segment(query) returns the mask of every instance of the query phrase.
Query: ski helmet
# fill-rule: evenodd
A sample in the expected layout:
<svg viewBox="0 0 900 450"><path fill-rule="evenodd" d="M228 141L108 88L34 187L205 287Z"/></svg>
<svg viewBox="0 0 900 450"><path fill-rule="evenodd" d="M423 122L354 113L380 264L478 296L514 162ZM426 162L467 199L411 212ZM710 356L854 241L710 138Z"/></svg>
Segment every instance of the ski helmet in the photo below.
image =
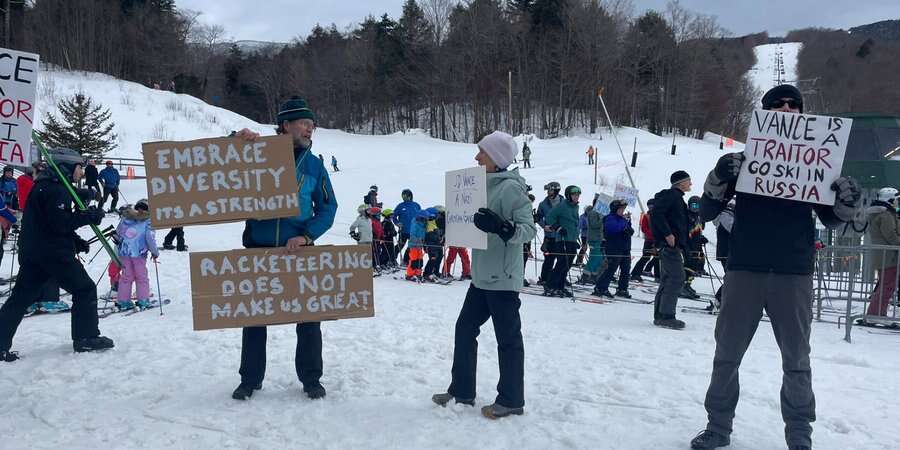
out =
<svg viewBox="0 0 900 450"><path fill-rule="evenodd" d="M446 210L444 206L442 205L437 205L433 207L439 213L444 213Z"/></svg>
<svg viewBox="0 0 900 450"><path fill-rule="evenodd" d="M377 207L371 207L367 209L367 213L372 216L376 216L382 213L381 208Z"/></svg>
<svg viewBox="0 0 900 450"><path fill-rule="evenodd" d="M369 187L370 191L378 192L378 188L377 185L373 185Z"/></svg>
<svg viewBox="0 0 900 450"><path fill-rule="evenodd" d="M693 212L699 212L700 208L700 200L701 200L699 196L693 196L689 198L688 203L688 209Z"/></svg>
<svg viewBox="0 0 900 450"><path fill-rule="evenodd" d="M432 207L425 209L428 218L431 219L437 217L438 213L437 209L433 207Z"/></svg>
<svg viewBox="0 0 900 450"><path fill-rule="evenodd" d="M890 187L885 187L878 191L876 199L883 202L892 202L898 195L898 190L894 188Z"/></svg>
<svg viewBox="0 0 900 450"><path fill-rule="evenodd" d="M572 195L579 194L581 194L581 190L580 187L573 185L569 185L571 186L567 186L564 192L564 195L566 199L570 199Z"/></svg>
<svg viewBox="0 0 900 450"><path fill-rule="evenodd" d="M550 191L554 191L558 193L561 188L559 183L555 181L552 181L544 186L544 190L549 192Z"/></svg>
<svg viewBox="0 0 900 450"><path fill-rule="evenodd" d="M53 161L67 179L71 180L76 166L80 165L84 166L84 159L77 151L66 148L56 148L49 151Z"/></svg>
<svg viewBox="0 0 900 450"><path fill-rule="evenodd" d="M382 210L382 215L385 217L390 217L392 214L393 216L393 210L389 208Z"/></svg>
<svg viewBox="0 0 900 450"><path fill-rule="evenodd" d="M364 204L362 204L358 206L357 210L359 214L361 214L365 213L368 207L368 205Z"/></svg>

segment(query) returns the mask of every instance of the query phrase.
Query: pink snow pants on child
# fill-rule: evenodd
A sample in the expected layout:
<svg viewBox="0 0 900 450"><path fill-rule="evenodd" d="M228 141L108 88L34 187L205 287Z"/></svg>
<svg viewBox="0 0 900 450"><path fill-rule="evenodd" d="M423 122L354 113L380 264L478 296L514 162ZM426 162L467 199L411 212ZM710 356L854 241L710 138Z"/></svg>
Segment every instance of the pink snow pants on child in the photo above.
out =
<svg viewBox="0 0 900 450"><path fill-rule="evenodd" d="M132 281L136 286L136 299L149 299L150 295L149 280L146 262L146 257L131 257L119 256L122 263L122 270L119 282L117 300L130 300L132 289Z"/></svg>

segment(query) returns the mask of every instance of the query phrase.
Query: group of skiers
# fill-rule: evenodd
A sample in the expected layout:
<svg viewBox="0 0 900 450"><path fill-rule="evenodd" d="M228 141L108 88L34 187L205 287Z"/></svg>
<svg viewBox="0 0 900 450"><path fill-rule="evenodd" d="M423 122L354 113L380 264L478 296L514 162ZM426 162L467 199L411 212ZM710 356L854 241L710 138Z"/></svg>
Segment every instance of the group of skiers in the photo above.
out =
<svg viewBox="0 0 900 450"><path fill-rule="evenodd" d="M351 225L349 231L352 238L361 244L371 244L373 253L376 275L401 270L401 262L405 271L405 278L410 281L435 283L451 281L457 255L461 259L462 267L461 280L471 279L470 259L467 248L450 246L445 259L446 211L442 205L437 205L423 209L414 199L411 189L404 189L401 193L402 202L393 209L388 208L382 209L383 203L378 201L378 186L372 185L357 209L359 215Z"/></svg>
<svg viewBox="0 0 900 450"><path fill-rule="evenodd" d="M813 211L821 222L830 228L852 220L862 205L860 189L854 180L842 176L832 184L837 200L832 207L736 192L735 185L745 158L741 152L723 155L705 179L702 197L683 200L693 185L689 174L680 170L671 174L668 187L655 195L641 227L646 237L643 258L630 271L632 224L625 202L613 200L608 216L600 216L594 204L586 212L585 233L579 231L579 186L562 188L555 181L546 185L547 196L534 211L527 182L511 167L518 149L510 135L497 131L479 140L475 159L487 172L487 206L474 215L474 226L488 234L486 250L472 250L471 281L456 323L451 380L448 389L431 397L436 404L476 404L477 337L483 324L491 318L498 343L500 378L495 401L480 410L489 419L524 414L524 347L521 329L519 292L524 282L524 264L538 225L543 227L545 259L540 281L549 295L570 295L566 283L582 234L590 249L585 271L595 277L595 294L608 297L613 276L618 272L617 296L628 296L629 277L645 277L644 266L658 267L659 286L654 303L654 325L680 330L685 324L676 318L677 300L688 274L699 272L703 264L692 260L692 253L705 243L701 232L704 222L713 221L726 233L727 255L720 255L727 269L715 333L716 347L711 380L704 405L708 414L707 428L690 442L693 449L711 449L728 445L739 394L738 369L764 311L768 314L781 352L784 373L781 402L786 441L792 450L811 449L811 424L815 417L809 357L815 229ZM96 288L74 255L88 250L87 243L73 231L82 226L101 223L103 212L95 208L76 212L63 184L80 181L83 158L63 152L54 157L64 175L38 175L23 217L20 244L20 272L11 296L0 310L0 360L15 360L10 343L28 305L36 300L42 284L52 278L73 295L72 335L76 352L112 348L113 342L97 330ZM292 136L298 171L299 216L285 220L247 220L242 238L245 248L310 246L332 226L338 206L324 162L310 155L316 117L303 99L296 97L285 103L277 115L277 133ZM442 207L421 208L408 188L401 193L403 200L394 210L380 208L377 185L372 187L357 210L359 217L349 231L362 243L371 243L380 268L396 265L401 254L410 278L437 276L443 254ZM321 323L311 322L297 324L296 372L309 398L324 398ZM145 222L146 203L137 202L119 227L127 244L120 244L120 256L136 281L144 280L140 269L148 255L157 256L151 230ZM244 401L262 386L266 364L266 326L243 328L239 385L231 396ZM794 86L782 85L767 92L761 103L765 109L791 113L803 112L802 96ZM897 237L896 190L879 196L873 229ZM897 261L887 261L881 276L885 283L895 278ZM235 136L253 141L260 135L245 128ZM780 233L770 233L770 217L779 217ZM467 255L465 249L450 250L452 255Z"/></svg>

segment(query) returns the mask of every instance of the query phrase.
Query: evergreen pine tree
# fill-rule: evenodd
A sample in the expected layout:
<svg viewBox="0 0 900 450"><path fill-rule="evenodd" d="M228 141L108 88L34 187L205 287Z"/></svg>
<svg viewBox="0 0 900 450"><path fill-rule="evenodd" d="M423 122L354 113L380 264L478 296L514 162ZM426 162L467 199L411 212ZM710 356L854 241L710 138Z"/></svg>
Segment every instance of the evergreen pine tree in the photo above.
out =
<svg viewBox="0 0 900 450"><path fill-rule="evenodd" d="M62 99L58 106L63 121L58 120L53 114L48 114L43 123L44 130L38 133L43 142L50 147L63 147L73 149L84 155L94 158L100 158L115 146L116 135L112 133L115 123L109 123L111 113L101 105L93 103L91 98L82 93L76 93L73 97Z"/></svg>

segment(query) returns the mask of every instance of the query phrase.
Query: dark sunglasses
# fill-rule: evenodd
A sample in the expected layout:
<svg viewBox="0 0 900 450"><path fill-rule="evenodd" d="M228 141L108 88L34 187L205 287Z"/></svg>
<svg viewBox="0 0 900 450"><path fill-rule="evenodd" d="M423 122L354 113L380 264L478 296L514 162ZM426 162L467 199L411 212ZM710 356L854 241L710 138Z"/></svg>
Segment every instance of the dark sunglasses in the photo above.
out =
<svg viewBox="0 0 900 450"><path fill-rule="evenodd" d="M789 108L798 110L802 107L803 103L801 100L793 99L775 99L768 102L767 109L776 109L780 108L786 104L790 107Z"/></svg>

